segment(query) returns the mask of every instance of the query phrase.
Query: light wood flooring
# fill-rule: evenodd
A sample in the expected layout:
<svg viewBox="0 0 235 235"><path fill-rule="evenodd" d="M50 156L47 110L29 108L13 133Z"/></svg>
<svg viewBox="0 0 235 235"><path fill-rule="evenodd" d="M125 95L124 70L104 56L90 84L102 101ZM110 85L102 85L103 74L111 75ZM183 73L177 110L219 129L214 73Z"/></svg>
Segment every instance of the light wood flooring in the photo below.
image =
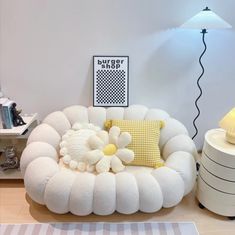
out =
<svg viewBox="0 0 235 235"><path fill-rule="evenodd" d="M25 223L46 222L50 222L54 221L59 222L81 222L85 221L87 222L92 221L94 222L99 221L106 222L147 221L194 221L201 235L235 235L235 221L228 220L226 217L219 216L204 209L203 210L198 207L198 203L194 196L194 192L185 197L180 204L173 208L167 209L163 209L158 212L151 214L147 214L139 212L133 215L123 215L116 213L110 216L102 216L91 215L84 217L75 216L69 213L64 215L57 215L49 212L47 208L33 202L26 194L22 180L0 180L0 223Z"/></svg>

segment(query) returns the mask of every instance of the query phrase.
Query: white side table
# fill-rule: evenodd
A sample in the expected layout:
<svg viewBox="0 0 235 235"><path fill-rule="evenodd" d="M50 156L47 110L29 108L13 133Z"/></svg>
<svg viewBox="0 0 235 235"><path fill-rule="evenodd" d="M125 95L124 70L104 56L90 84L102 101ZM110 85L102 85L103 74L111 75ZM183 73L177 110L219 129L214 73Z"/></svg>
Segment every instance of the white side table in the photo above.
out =
<svg viewBox="0 0 235 235"><path fill-rule="evenodd" d="M22 152L25 147L28 137L33 129L37 126L38 122L38 116L36 113L31 115L26 116L22 116L24 121L26 122L26 125L15 127L11 129L0 129L0 151L3 151L4 147L8 145L12 145L17 147L17 155L20 159L20 156ZM0 179L22 179L22 177L21 173L19 169L9 169L5 171L0 170ZM1 156L0 157L0 163L4 162L5 159Z"/></svg>
<svg viewBox="0 0 235 235"><path fill-rule="evenodd" d="M200 203L199 205L201 208L205 207L211 211L220 215L227 216L231 219L235 219L235 145L228 143L225 138L225 131L222 129L213 129L206 132L205 139L203 149L202 156L199 173L198 182L197 193L197 197Z"/></svg>

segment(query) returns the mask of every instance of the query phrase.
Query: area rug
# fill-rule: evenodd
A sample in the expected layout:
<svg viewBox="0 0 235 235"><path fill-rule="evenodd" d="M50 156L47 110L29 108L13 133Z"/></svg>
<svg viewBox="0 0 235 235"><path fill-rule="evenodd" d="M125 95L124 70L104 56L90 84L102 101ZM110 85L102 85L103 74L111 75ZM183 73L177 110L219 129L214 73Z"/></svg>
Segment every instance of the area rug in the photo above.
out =
<svg viewBox="0 0 235 235"><path fill-rule="evenodd" d="M134 223L52 223L30 224L0 224L0 235L199 235L199 234L194 223L188 222L177 223L163 222L157 222L139 223Z"/></svg>

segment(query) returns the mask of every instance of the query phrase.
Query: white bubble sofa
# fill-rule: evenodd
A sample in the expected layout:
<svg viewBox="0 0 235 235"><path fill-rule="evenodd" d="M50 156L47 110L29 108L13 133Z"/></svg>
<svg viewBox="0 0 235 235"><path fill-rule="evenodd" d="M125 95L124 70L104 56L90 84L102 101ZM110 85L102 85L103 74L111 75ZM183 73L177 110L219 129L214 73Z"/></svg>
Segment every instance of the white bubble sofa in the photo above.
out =
<svg viewBox="0 0 235 235"><path fill-rule="evenodd" d="M42 205L46 205L49 210L55 213L62 214L70 212L79 216L83 216L93 213L99 215L108 215L117 212L125 214L131 214L140 211L147 213L152 213L161 209L162 207L167 208L175 206L193 189L196 178L196 167L195 160L197 156L197 152L194 143L190 137L184 125L175 119L170 117L168 113L159 109L149 109L142 105L133 105L126 108L116 107L107 108L97 107L86 107L78 105L74 105L66 108L62 111L57 111L50 114L33 130L28 139L27 145L22 154L20 167L24 178L24 182L27 193L32 200ZM125 170L116 174L109 172L98 174L74 171L66 168L63 164L60 164L59 145L62 136L75 122L88 123L92 123L103 128L104 123L107 119L154 120L164 120L165 125L161 130L159 144L162 158L165 160L165 166L155 169L149 167L135 166L127 166Z"/></svg>

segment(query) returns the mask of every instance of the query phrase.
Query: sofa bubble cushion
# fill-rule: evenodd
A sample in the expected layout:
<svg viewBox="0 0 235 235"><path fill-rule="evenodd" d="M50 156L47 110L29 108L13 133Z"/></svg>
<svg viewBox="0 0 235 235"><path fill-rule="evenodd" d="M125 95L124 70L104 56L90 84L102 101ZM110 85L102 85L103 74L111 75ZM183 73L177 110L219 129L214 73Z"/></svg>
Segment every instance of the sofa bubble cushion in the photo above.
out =
<svg viewBox="0 0 235 235"><path fill-rule="evenodd" d="M33 200L40 204L44 205L45 203L44 199L45 189L47 185L49 180L57 173L59 172L59 167L57 163L52 159L48 157L38 157L38 158L31 162L27 167L25 174L24 183L26 188L26 192L30 195Z"/></svg>

